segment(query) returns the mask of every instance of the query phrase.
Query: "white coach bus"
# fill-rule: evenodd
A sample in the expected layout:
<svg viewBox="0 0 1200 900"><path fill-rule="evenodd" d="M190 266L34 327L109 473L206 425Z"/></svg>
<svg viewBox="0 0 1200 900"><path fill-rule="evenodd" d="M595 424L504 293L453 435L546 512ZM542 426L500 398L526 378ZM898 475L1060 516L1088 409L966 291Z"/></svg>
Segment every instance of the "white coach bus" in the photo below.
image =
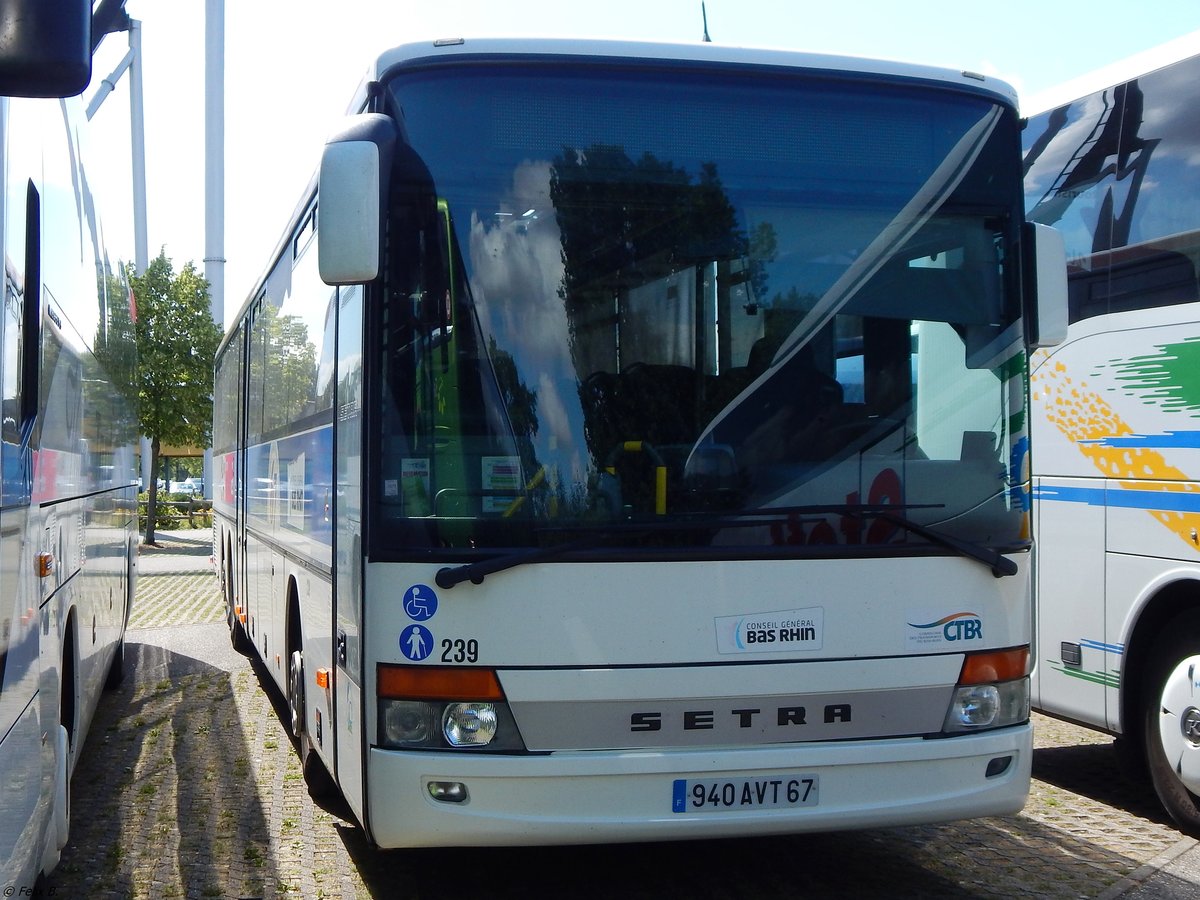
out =
<svg viewBox="0 0 1200 900"><path fill-rule="evenodd" d="M1023 807L1030 774L1026 348L1065 327L1065 268L1056 233L1022 225L1019 121L1008 86L972 74L783 52L615 43L480 40L403 46L376 60L267 268L217 353L215 416L215 546L234 642L258 654L287 699L310 786L340 789L372 841L383 847L632 841L856 828L1010 813ZM1036 252L1049 259L1038 312Z"/></svg>
<svg viewBox="0 0 1200 900"><path fill-rule="evenodd" d="M68 837L71 775L104 685L115 686L123 678L125 626L134 589L136 554L136 418L128 392L135 362L130 297L120 270L110 268L83 164L85 119L78 96L90 79L90 4L15 0L5 4L0 30L0 236L4 262L4 303L0 323L0 720L0 883L8 895L32 897L38 874L52 870Z"/></svg>
<svg viewBox="0 0 1200 900"><path fill-rule="evenodd" d="M1037 535L1037 669L1033 705L1050 714L1115 734L1129 761L1147 768L1161 801L1181 829L1200 837L1200 606L1200 287L1196 278L1200 254L1200 137L1195 128L1200 101L1200 32L1134 61L1134 72L1115 78L1112 69L1030 118L1024 133L1028 217L1060 228L1069 253L1069 328L1067 341L1034 357L1031 376L1034 487Z"/></svg>

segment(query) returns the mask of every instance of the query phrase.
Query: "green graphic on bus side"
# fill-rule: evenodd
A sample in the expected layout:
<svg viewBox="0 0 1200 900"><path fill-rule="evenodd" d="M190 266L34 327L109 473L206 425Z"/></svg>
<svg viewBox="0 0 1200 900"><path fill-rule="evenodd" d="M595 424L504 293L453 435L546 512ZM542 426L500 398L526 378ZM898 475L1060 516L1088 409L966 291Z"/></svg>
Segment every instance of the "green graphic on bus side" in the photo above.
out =
<svg viewBox="0 0 1200 900"><path fill-rule="evenodd" d="M1188 338L1183 341L1159 346L1155 354L1134 357L1127 360L1112 360L1109 365L1121 387L1116 389L1159 407L1165 412L1181 412L1200 418L1200 338Z"/></svg>
<svg viewBox="0 0 1200 900"><path fill-rule="evenodd" d="M1115 670L1110 672L1090 671L1068 667L1056 660L1045 660L1053 671L1074 678L1092 683L1097 683L1109 688L1118 688L1120 684L1119 672Z"/></svg>

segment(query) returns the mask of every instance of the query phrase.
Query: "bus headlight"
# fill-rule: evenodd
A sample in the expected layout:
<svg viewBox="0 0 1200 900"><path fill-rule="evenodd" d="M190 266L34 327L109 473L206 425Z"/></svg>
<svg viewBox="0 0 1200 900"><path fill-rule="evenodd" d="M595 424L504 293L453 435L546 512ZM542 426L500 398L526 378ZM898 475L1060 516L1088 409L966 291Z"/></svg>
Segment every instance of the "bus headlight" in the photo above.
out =
<svg viewBox="0 0 1200 900"><path fill-rule="evenodd" d="M385 743L400 746L422 745L428 742L433 734L433 707L427 702L394 700L381 705L381 731Z"/></svg>
<svg viewBox="0 0 1200 900"><path fill-rule="evenodd" d="M505 753L520 753L526 750L494 670L404 666L381 664L377 668L377 740L380 747L397 750L446 750L458 748Z"/></svg>
<svg viewBox="0 0 1200 900"><path fill-rule="evenodd" d="M1028 678L1016 681L990 685L977 685L957 688L953 696L943 728L943 732L954 733L1002 727L1023 723L1029 719L1029 701Z"/></svg>
<svg viewBox="0 0 1200 900"><path fill-rule="evenodd" d="M1028 648L1019 648L1015 650L968 655L964 660L963 669L947 710L942 730L942 734L958 734L1021 724L1029 720L1030 712L1029 679L1027 675Z"/></svg>
<svg viewBox="0 0 1200 900"><path fill-rule="evenodd" d="M377 707L378 723L378 743L382 748L401 750L446 750L456 748L485 749L496 752L523 752L525 748L507 704L482 701L458 701L444 702L379 698Z"/></svg>
<svg viewBox="0 0 1200 900"><path fill-rule="evenodd" d="M480 746L490 744L497 732L498 722L496 708L493 703L471 703L459 702L447 704L442 717L443 735L452 746Z"/></svg>

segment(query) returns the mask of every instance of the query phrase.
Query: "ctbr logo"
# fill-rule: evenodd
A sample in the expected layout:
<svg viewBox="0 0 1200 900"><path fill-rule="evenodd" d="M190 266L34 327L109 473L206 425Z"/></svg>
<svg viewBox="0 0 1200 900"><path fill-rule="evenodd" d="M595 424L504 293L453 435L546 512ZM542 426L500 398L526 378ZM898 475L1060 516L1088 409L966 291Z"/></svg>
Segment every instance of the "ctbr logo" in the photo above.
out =
<svg viewBox="0 0 1200 900"><path fill-rule="evenodd" d="M908 626L914 630L908 634L910 643L928 644L937 643L979 640L983 639L982 621L977 613L964 611L945 616L926 623L908 621Z"/></svg>

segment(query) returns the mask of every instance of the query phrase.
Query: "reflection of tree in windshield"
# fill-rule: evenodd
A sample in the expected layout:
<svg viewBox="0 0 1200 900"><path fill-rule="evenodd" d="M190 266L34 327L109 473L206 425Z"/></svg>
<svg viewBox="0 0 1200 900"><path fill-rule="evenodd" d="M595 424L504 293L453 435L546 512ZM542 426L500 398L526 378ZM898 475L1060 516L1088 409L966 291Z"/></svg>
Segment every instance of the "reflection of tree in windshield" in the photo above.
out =
<svg viewBox="0 0 1200 900"><path fill-rule="evenodd" d="M544 468L538 460L534 442L539 430L537 390L530 389L521 378L512 354L499 348L493 336L488 338L488 354L495 377L503 408L507 413L509 426L521 463L521 470L527 480L521 503L532 502L531 509L539 519L548 514L543 499L547 491L535 489L549 487L544 483L545 475Z"/></svg>
<svg viewBox="0 0 1200 900"><path fill-rule="evenodd" d="M85 414L97 429L105 429L110 436L103 442L113 447L135 442L138 424L136 419L137 397L136 367L137 361L130 289L123 279L106 267L98 279L98 295L101 313L93 343L94 361L85 360Z"/></svg>
<svg viewBox="0 0 1200 900"><path fill-rule="evenodd" d="M701 400L703 391L665 389L673 386L659 383L657 389L624 398L632 405L622 416L621 403L603 376L631 371L640 360L621 355L619 311L613 304L620 293L658 282L676 273L697 272L701 264L745 258L750 242L737 225L737 216L713 164L703 164L697 181L679 166L646 153L634 162L621 147L595 145L585 150L567 150L553 162L550 190L560 229L564 270L561 292L568 316L572 361L580 375L586 437L592 460L603 465L619 442L635 439L667 444L693 440L698 432L695 404ZM665 373L657 371L643 374L652 381ZM680 408L676 401L682 397L694 408ZM695 355L687 368L701 368Z"/></svg>
<svg viewBox="0 0 1200 900"><path fill-rule="evenodd" d="M745 256L748 240L738 229L736 213L725 192L713 164L704 164L697 185L685 170L646 153L634 163L620 147L596 145L584 151L567 150L554 161L550 189L560 228L565 270L563 290L570 311L611 301L611 289L641 284L666 272L704 261Z"/></svg>
<svg viewBox="0 0 1200 900"><path fill-rule="evenodd" d="M778 247L778 240L775 227L769 222L760 222L752 231L749 241L750 273L751 295L758 303L767 298L769 289L766 264L775 260Z"/></svg>
<svg viewBox="0 0 1200 900"><path fill-rule="evenodd" d="M312 412L311 405L315 397L317 378L316 348L309 339L307 326L299 316L281 315L275 305L264 303L255 329L265 336L265 345L261 350L253 348L250 356L251 384L265 384L262 397L251 397L251 421L260 414L263 432L268 432L284 423L296 420ZM253 409L256 399L262 405L260 410Z"/></svg>

